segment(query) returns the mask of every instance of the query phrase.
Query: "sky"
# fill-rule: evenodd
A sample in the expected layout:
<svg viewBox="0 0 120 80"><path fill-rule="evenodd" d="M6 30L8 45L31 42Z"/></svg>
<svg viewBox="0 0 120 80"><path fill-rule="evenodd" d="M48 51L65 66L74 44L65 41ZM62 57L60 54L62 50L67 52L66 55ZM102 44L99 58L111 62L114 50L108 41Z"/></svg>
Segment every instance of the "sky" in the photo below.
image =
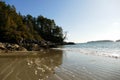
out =
<svg viewBox="0 0 120 80"><path fill-rule="evenodd" d="M81 42L93 41L98 40L115 40L120 39L120 0L3 0L8 4L15 5L17 12L19 12L23 15L25 15L29 14L35 17L42 15L48 18L53 19L55 20L56 24L62 27L65 33L66 32L67 32L67 36L66 41Z"/></svg>

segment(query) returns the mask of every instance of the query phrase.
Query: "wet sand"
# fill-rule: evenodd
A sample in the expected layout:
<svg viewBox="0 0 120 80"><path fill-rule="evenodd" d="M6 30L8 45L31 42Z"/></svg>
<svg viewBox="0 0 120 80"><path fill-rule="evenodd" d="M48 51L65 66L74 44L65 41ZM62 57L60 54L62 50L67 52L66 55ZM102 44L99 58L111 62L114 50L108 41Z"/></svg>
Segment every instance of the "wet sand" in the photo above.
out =
<svg viewBox="0 0 120 80"><path fill-rule="evenodd" d="M0 54L0 80L120 80L120 59L106 57L90 55L82 54L75 52L68 51L52 50L47 50L49 51L37 52L20 52L12 53Z"/></svg>

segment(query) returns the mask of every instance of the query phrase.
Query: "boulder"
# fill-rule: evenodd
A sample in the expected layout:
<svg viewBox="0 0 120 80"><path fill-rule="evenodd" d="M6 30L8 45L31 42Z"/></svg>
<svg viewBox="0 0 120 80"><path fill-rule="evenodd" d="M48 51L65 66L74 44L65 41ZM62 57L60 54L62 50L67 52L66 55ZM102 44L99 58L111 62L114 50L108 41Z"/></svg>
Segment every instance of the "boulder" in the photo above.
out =
<svg viewBox="0 0 120 80"><path fill-rule="evenodd" d="M40 45L33 43L30 44L25 47L28 51L40 51L41 49Z"/></svg>
<svg viewBox="0 0 120 80"><path fill-rule="evenodd" d="M23 47L20 47L16 50L19 51L27 51L27 49Z"/></svg>
<svg viewBox="0 0 120 80"><path fill-rule="evenodd" d="M19 50L18 49L20 46L16 44L13 44L7 43L6 46L7 49L13 51Z"/></svg>
<svg viewBox="0 0 120 80"><path fill-rule="evenodd" d="M41 48L40 47L38 44L33 44L31 49L33 50L31 51L40 51Z"/></svg>
<svg viewBox="0 0 120 80"><path fill-rule="evenodd" d="M0 43L0 50L5 50L6 49L4 44L2 43Z"/></svg>

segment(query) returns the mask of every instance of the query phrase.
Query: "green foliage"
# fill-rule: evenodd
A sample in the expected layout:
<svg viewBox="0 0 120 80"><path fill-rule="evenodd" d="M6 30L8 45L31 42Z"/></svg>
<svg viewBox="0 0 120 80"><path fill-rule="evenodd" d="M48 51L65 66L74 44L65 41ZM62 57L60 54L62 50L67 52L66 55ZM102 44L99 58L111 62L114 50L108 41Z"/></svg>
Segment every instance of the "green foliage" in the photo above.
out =
<svg viewBox="0 0 120 80"><path fill-rule="evenodd" d="M49 41L55 43L62 43L64 39L63 35L63 31L61 27L57 26L54 21L54 20L49 19L42 16L38 16L37 18L30 16L32 15L23 16L19 13L16 12L16 8L12 5L13 6L9 5L5 4L5 3L0 1L0 41L4 42L19 43L19 41L23 39L26 40L35 40L39 41L44 40Z"/></svg>
<svg viewBox="0 0 120 80"><path fill-rule="evenodd" d="M59 43L63 42L63 32L62 28L56 25L54 21L55 20L48 19L42 16L38 16L37 19L37 25L39 29L37 29L39 33L45 40L50 41L55 43Z"/></svg>

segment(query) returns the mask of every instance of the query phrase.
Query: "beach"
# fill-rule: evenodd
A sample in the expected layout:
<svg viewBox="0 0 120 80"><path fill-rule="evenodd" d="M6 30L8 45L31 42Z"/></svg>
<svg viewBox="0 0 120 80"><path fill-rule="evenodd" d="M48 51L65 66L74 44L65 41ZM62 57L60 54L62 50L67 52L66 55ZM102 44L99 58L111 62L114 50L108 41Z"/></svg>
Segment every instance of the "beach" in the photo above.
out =
<svg viewBox="0 0 120 80"><path fill-rule="evenodd" d="M21 0L0 0L0 80L120 80L120 22L120 0L50 0L25 0L21 2Z"/></svg>
<svg viewBox="0 0 120 80"><path fill-rule="evenodd" d="M16 54L16 53L17 52L13 53L0 54L0 79L3 80L120 80L120 59L113 58L100 56L83 54L71 51L59 50L45 50L47 51L33 52L24 52L24 56L22 51L20 55L20 52Z"/></svg>

